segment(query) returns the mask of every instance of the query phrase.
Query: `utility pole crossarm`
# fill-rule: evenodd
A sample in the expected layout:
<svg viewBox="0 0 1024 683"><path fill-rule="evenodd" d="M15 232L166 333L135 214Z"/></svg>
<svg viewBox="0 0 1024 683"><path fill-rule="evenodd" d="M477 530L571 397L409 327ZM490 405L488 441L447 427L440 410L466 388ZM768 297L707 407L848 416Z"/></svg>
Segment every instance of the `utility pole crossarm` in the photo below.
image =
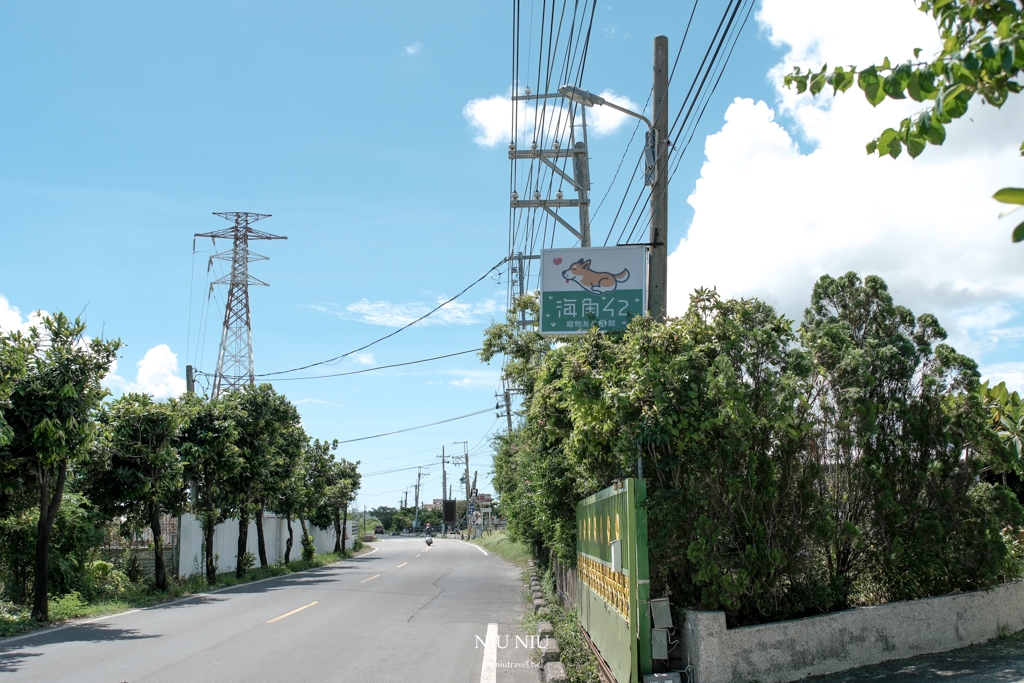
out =
<svg viewBox="0 0 1024 683"><path fill-rule="evenodd" d="M566 208L577 207L585 203L589 203L589 200L569 199L540 199L526 200L514 199L510 202L511 208Z"/></svg>

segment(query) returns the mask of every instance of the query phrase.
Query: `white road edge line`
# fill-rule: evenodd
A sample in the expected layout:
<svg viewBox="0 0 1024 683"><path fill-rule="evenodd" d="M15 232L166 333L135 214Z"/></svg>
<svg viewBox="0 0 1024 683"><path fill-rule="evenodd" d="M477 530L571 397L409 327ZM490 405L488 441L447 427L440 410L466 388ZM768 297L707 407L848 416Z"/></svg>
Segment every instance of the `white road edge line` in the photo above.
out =
<svg viewBox="0 0 1024 683"><path fill-rule="evenodd" d="M490 554L481 547L475 544L470 543L456 539L458 543L459 542L474 548L482 552L485 556Z"/></svg>
<svg viewBox="0 0 1024 683"><path fill-rule="evenodd" d="M489 623L487 629L481 674L480 679L480 683L496 683L497 658L498 640L498 623Z"/></svg>
<svg viewBox="0 0 1024 683"><path fill-rule="evenodd" d="M78 621L73 622L76 624L86 624L93 623L107 619L108 619L112 616L119 616L133 613L141 611L138 608L137 609L133 609L123 612L118 613L115 615L107 615L90 619Z"/></svg>

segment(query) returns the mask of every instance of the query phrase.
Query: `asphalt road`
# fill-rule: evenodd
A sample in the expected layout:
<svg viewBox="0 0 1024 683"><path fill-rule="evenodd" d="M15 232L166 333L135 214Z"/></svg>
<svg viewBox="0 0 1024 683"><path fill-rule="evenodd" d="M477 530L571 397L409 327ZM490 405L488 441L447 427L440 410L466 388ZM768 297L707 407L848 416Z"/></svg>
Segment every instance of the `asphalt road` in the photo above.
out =
<svg viewBox="0 0 1024 683"><path fill-rule="evenodd" d="M474 545L439 538L428 551L421 539L389 539L379 542L373 553L330 566L233 588L172 603L52 629L0 641L0 680L29 682L126 683L341 681L440 683L538 682L528 644L521 640L520 619L526 609L520 569Z"/></svg>

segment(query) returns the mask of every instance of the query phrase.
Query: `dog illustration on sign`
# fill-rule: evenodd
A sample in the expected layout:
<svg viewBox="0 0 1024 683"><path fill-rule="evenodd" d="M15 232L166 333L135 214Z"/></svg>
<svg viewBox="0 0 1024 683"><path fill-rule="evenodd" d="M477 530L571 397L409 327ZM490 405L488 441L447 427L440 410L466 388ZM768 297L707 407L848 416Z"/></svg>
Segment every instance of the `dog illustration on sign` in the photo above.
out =
<svg viewBox="0 0 1024 683"><path fill-rule="evenodd" d="M615 291L619 283L628 280L629 272L626 268L617 274L591 270L591 259L580 259L570 265L567 270L562 271L562 275L566 282L574 282L586 291L599 295ZM556 259L555 264L561 263L561 259Z"/></svg>

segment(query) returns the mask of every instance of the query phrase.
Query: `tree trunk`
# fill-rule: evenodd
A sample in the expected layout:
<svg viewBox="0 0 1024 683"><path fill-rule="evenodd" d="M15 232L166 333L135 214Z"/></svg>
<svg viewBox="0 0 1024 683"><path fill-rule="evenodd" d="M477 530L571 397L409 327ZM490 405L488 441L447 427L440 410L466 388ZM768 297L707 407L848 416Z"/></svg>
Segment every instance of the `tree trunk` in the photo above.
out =
<svg viewBox="0 0 1024 683"><path fill-rule="evenodd" d="M37 540L35 558L34 597L32 615L34 619L44 622L48 621L48 578L51 531L59 510L67 474L67 463L61 463L58 468L57 479L51 496L50 486L51 482L51 473L40 467L39 473L40 495L40 515L37 527Z"/></svg>
<svg viewBox="0 0 1024 683"><path fill-rule="evenodd" d="M348 510L346 504L344 512L344 517L342 527L342 554L344 554L346 550L345 541L348 537Z"/></svg>
<svg viewBox="0 0 1024 683"><path fill-rule="evenodd" d="M163 544L159 504L155 502L151 505L150 516L150 525L153 535L155 559L155 586L157 590L165 592L168 590L166 571L164 562L163 551Z"/></svg>
<svg viewBox="0 0 1024 683"><path fill-rule="evenodd" d="M284 558L284 563L287 565L290 561L290 553L293 546L293 534L292 523L290 513L286 513L286 520L288 532L288 537L286 544Z"/></svg>
<svg viewBox="0 0 1024 683"><path fill-rule="evenodd" d="M268 565L263 525L264 509L262 503L256 513L256 524L258 544L258 553L261 567L267 567Z"/></svg>
<svg viewBox="0 0 1024 683"><path fill-rule="evenodd" d="M235 576L241 579L244 575L242 559L247 551L248 518L246 514L240 511L239 514L239 528L237 550Z"/></svg>
<svg viewBox="0 0 1024 683"><path fill-rule="evenodd" d="M336 534L336 541L334 549L335 553L343 553L343 544L340 511L336 509L334 523Z"/></svg>
<svg viewBox="0 0 1024 683"><path fill-rule="evenodd" d="M213 513L213 506L212 499L207 490L206 501L206 513L203 518L206 573L207 582L210 587L215 586L217 581L216 575L217 571L214 555L214 535L216 524L216 520Z"/></svg>

